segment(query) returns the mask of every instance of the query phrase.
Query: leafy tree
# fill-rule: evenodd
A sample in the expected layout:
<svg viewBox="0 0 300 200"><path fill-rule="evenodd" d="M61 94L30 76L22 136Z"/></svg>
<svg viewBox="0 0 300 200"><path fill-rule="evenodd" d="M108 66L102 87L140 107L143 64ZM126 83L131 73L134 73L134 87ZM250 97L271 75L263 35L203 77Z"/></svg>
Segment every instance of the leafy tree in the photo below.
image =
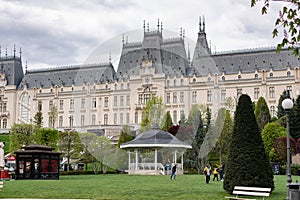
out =
<svg viewBox="0 0 300 200"><path fill-rule="evenodd" d="M277 51L280 52L283 47L287 46L292 49L293 49L294 55L299 56L299 49L300 33L299 29L300 25L300 19L298 14L300 6L300 4L299 0L281 0L288 2L289 7L285 6L284 6L280 12L278 17L275 22L275 27L273 31L273 37L278 37L278 29L279 27L283 27L283 34L284 36L280 44L277 45ZM262 14L267 14L267 10L269 9L270 4L270 0L264 0L264 5L261 10ZM254 7L259 0L251 0L251 6Z"/></svg>
<svg viewBox="0 0 300 200"><path fill-rule="evenodd" d="M299 137L300 139L300 95L298 95L293 108L291 112L292 116L291 117L290 131L291 137L295 139L296 141Z"/></svg>
<svg viewBox="0 0 300 200"><path fill-rule="evenodd" d="M206 110L205 125L205 131L207 132L209 129L211 125L211 118L212 112L211 114L211 110L207 105Z"/></svg>
<svg viewBox="0 0 300 200"><path fill-rule="evenodd" d="M62 154L63 157L67 158L67 162L68 170L69 170L70 163L70 159L79 159L81 154L79 153L82 152L84 147L83 146L81 142L80 138L77 132L67 131L63 132L59 132L59 136L58 145L59 150Z"/></svg>
<svg viewBox="0 0 300 200"><path fill-rule="evenodd" d="M224 119L223 124L221 124L221 132L216 144L215 149L219 156L220 163L225 163L225 162L227 159L228 152L231 141L231 139L233 128L233 122L231 118L230 111L223 108L221 108L218 113L218 117L216 121L220 121Z"/></svg>
<svg viewBox="0 0 300 200"><path fill-rule="evenodd" d="M46 146L50 146L57 149L58 135L58 131L54 129L47 129L41 128L43 129L38 129L34 134L34 139L37 144L46 145Z"/></svg>
<svg viewBox="0 0 300 200"><path fill-rule="evenodd" d="M88 163L92 163L92 167L94 171L95 175L96 174L98 173L97 163L97 159L91 154L89 149L91 142L92 141L96 140L97 136L95 133L92 133L89 132L85 133L80 133L79 136L81 141L83 145L83 149L81 153L81 162L84 162L85 164L85 169L87 172L87 167Z"/></svg>
<svg viewBox="0 0 300 200"><path fill-rule="evenodd" d="M150 129L151 127L154 123L158 123L159 124L160 119L163 114L163 107L162 98L161 98L154 96L150 99L149 99L146 105L143 109L143 116L141 124L141 130L142 132Z"/></svg>
<svg viewBox="0 0 300 200"><path fill-rule="evenodd" d="M49 117L50 120L49 120L51 124L48 125L51 126L53 128L55 127L55 123L58 116L58 110L56 105L52 105L50 109L50 112L48 113Z"/></svg>
<svg viewBox="0 0 300 200"><path fill-rule="evenodd" d="M200 150L201 146L203 143L207 132L204 128L202 116L201 112L197 106L194 106L190 111L188 123L192 125L193 129L196 130L195 136L192 140L192 149L188 149L185 157L187 162L188 159L189 166L195 168L200 172L200 169L201 171L203 165L203 161L201 157L200 156Z"/></svg>
<svg viewBox="0 0 300 200"><path fill-rule="evenodd" d="M97 136L91 139L88 143L88 149L91 154L99 161L99 166L101 170L102 170L104 174L107 172L108 167L110 167L116 169L124 169L126 164L127 156L125 151L121 150L117 147L111 143L110 139L104 136Z"/></svg>
<svg viewBox="0 0 300 200"><path fill-rule="evenodd" d="M29 124L14 124L11 128L10 132L11 136L10 147L10 152L13 152L22 148L22 146L26 146L32 144L33 142L33 134L35 131L35 129L33 125Z"/></svg>
<svg viewBox="0 0 300 200"><path fill-rule="evenodd" d="M118 142L118 146L119 148L121 144L132 140L133 138L132 134L131 136L130 127L127 125L126 125L122 128Z"/></svg>
<svg viewBox="0 0 300 200"><path fill-rule="evenodd" d="M262 97L260 97L255 107L255 114L256 120L261 131L265 126L265 125L271 121L271 117L268 106L264 98Z"/></svg>
<svg viewBox="0 0 300 200"><path fill-rule="evenodd" d="M36 128L41 128L42 126L43 117L42 116L42 112L40 111L38 111L33 118L34 122L33 120L34 124L38 127Z"/></svg>
<svg viewBox="0 0 300 200"><path fill-rule="evenodd" d="M285 116L285 111L282 106L282 101L286 98L287 94L286 90L284 90L282 94L281 93L280 97L278 101L277 112L277 118L279 119L284 116Z"/></svg>
<svg viewBox="0 0 300 200"><path fill-rule="evenodd" d="M267 124L263 130L262 133L262 137L264 144L266 152L270 154L270 153L274 147L275 140L278 138L286 135L286 131L284 127L283 127L277 122L272 122L268 124Z"/></svg>
<svg viewBox="0 0 300 200"><path fill-rule="evenodd" d="M167 111L163 118L161 126L162 127L161 129L165 131L166 131L171 127L172 127L173 124L172 119L170 113L170 111Z"/></svg>
<svg viewBox="0 0 300 200"><path fill-rule="evenodd" d="M223 188L227 191L232 193L234 186L239 185L243 186L264 187L270 188L274 189L274 185L272 168L270 164L268 155L266 154L262 139L255 117L250 97L246 94L242 94L239 99L234 118L234 127L229 150L228 161L226 164L225 171L226 176L225 176Z"/></svg>
<svg viewBox="0 0 300 200"><path fill-rule="evenodd" d="M275 153L278 155L279 161L284 162L286 162L287 158L287 138L285 135L284 137L280 137L275 140L274 147ZM296 141L292 138L290 138L290 146L291 154L293 154L293 156L296 152Z"/></svg>

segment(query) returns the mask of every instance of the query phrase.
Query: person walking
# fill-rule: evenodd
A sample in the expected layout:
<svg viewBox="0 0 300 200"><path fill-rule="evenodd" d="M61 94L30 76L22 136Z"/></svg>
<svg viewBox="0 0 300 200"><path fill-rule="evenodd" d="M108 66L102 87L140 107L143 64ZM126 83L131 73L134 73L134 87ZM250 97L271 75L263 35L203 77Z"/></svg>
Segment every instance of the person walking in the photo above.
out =
<svg viewBox="0 0 300 200"><path fill-rule="evenodd" d="M204 173L206 177L206 184L209 184L211 172L211 168L210 165L207 165L204 169Z"/></svg>
<svg viewBox="0 0 300 200"><path fill-rule="evenodd" d="M170 177L171 181L173 176L174 176L174 180L176 180L176 174L177 164L173 164L175 165L172 167L172 172Z"/></svg>
<svg viewBox="0 0 300 200"><path fill-rule="evenodd" d="M220 181L223 181L224 173L224 168L222 164L219 170L220 177Z"/></svg>
<svg viewBox="0 0 300 200"><path fill-rule="evenodd" d="M213 169L215 170L213 172L214 176L213 180L214 182L216 178L218 182L219 181L218 177L219 173L219 170L217 166Z"/></svg>

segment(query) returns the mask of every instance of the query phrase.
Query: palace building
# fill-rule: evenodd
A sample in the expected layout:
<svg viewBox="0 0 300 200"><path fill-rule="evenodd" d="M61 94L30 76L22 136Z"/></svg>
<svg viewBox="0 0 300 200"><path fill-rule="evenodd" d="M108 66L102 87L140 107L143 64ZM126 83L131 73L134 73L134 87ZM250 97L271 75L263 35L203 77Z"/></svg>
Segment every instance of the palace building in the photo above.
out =
<svg viewBox="0 0 300 200"><path fill-rule="evenodd" d="M299 58L294 56L292 51L283 49L280 53L276 53L276 48L262 48L212 53L207 42L204 20L200 19L198 36L192 59L185 47L185 38L182 32L178 38L164 38L162 27L158 22L158 29L150 30L144 26L143 41L133 43L123 42L119 63L116 71L111 62L100 64L84 64L76 66L59 67L48 69L26 70L24 74L21 56L15 56L16 50L12 56L0 56L0 133L9 132L11 126L15 123L33 123L33 118L38 111L42 111L43 121L43 127L52 127L59 130L72 129L83 132L90 131L102 134L113 139L119 135L121 128L125 125L130 125L134 130L138 130L142 119L142 109L153 95L161 97L165 106L165 110L170 112L174 124L178 123L182 115L187 117L193 104L204 104L210 108L214 118L220 108L226 106L229 96L236 103L239 95L244 93L250 95L253 101L257 101L261 96L266 99L272 116L276 115L278 100L281 93L285 90L289 90L291 95L295 97L300 94L300 85ZM57 109L57 119L53 119L49 114L54 104Z"/></svg>

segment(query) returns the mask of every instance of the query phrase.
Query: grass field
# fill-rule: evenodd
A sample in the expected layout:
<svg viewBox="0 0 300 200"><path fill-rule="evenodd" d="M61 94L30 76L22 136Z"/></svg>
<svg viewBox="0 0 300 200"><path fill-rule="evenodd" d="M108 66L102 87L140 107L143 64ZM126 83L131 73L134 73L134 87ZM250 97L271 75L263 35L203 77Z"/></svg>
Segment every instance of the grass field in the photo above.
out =
<svg viewBox="0 0 300 200"><path fill-rule="evenodd" d="M170 200L179 199L188 200L192 199L207 200L220 200L229 195L223 190L223 182L211 182L209 185L205 184L205 179L203 175L186 175L178 176L176 181L170 180L168 176L143 176L111 174L105 175L85 175L61 176L59 180L27 180L5 181L3 190L0 194L0 198L70 198L107 199L162 199ZM268 199L271 200L281 200L285 199L286 193L286 176L275 176L275 182L276 188ZM300 182L300 177L293 176L293 182L298 179Z"/></svg>

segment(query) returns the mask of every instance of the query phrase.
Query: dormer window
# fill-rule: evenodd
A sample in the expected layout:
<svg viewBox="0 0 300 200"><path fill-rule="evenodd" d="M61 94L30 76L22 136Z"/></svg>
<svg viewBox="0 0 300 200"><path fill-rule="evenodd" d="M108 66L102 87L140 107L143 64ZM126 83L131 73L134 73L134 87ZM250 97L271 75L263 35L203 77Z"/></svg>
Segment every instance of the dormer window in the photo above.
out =
<svg viewBox="0 0 300 200"><path fill-rule="evenodd" d="M239 81L242 77L241 75L238 75L238 76Z"/></svg>
<svg viewBox="0 0 300 200"><path fill-rule="evenodd" d="M273 77L273 73L270 73L270 77Z"/></svg>
<svg viewBox="0 0 300 200"><path fill-rule="evenodd" d="M225 81L225 76L222 76L222 81Z"/></svg>
<svg viewBox="0 0 300 200"><path fill-rule="evenodd" d="M258 74L255 74L255 79L258 79Z"/></svg>
<svg viewBox="0 0 300 200"><path fill-rule="evenodd" d="M291 72L289 71L287 71L287 76L291 76Z"/></svg>

